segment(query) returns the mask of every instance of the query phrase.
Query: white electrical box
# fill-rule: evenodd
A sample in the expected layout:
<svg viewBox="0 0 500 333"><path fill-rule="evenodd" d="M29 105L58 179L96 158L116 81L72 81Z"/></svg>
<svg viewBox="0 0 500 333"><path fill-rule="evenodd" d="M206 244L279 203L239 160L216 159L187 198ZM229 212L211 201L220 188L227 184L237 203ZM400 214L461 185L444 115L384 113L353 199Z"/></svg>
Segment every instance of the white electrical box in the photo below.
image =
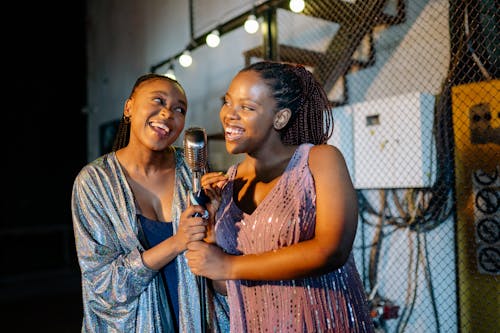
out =
<svg viewBox="0 0 500 333"><path fill-rule="evenodd" d="M351 178L354 183L354 154L353 133L353 129L352 106L343 106L334 108L333 111L334 128L332 137L329 139L328 143L338 148L342 153L346 162Z"/></svg>
<svg viewBox="0 0 500 333"><path fill-rule="evenodd" d="M436 156L433 132L435 98L432 94L416 93L403 95L359 103L352 105L354 149L354 184L357 189L396 188L412 188L429 187L434 183L436 171Z"/></svg>

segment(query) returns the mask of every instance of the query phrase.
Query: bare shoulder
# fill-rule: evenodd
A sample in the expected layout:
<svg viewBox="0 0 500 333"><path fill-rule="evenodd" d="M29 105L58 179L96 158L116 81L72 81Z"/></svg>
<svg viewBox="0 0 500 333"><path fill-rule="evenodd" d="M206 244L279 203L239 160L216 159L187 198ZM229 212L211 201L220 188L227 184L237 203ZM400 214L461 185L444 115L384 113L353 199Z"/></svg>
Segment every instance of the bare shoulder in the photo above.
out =
<svg viewBox="0 0 500 333"><path fill-rule="evenodd" d="M322 153L341 154L340 150L337 147L330 144L321 144L317 145L314 145L311 149L311 153L313 154L317 153L322 154Z"/></svg>
<svg viewBox="0 0 500 333"><path fill-rule="evenodd" d="M332 145L328 144L323 144L321 145L316 145L311 148L309 156L309 164L311 169L315 169L325 167L331 167L334 165L341 165L345 164L344 158L340 150L336 147Z"/></svg>
<svg viewBox="0 0 500 333"><path fill-rule="evenodd" d="M353 189L353 187L349 172L343 155L337 147L326 144L325 144L312 147L310 152L308 161L309 163L309 168L318 186L325 185L331 189L332 185L337 189Z"/></svg>

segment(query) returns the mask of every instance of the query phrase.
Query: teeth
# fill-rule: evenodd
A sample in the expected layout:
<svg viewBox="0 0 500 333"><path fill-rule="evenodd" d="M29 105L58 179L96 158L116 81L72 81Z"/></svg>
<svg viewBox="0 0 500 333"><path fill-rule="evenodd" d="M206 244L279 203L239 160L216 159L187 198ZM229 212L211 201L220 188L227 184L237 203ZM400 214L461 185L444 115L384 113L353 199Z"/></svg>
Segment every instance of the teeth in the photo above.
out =
<svg viewBox="0 0 500 333"><path fill-rule="evenodd" d="M231 141L235 141L243 137L244 130L242 128L236 127L226 127L225 132L225 134L226 140Z"/></svg>
<svg viewBox="0 0 500 333"><path fill-rule="evenodd" d="M150 125L154 127L160 128L164 130L168 133L170 130L164 123L160 122L150 122Z"/></svg>
<svg viewBox="0 0 500 333"><path fill-rule="evenodd" d="M226 129L226 133L231 134L239 134L243 133L243 129L235 127L227 127Z"/></svg>

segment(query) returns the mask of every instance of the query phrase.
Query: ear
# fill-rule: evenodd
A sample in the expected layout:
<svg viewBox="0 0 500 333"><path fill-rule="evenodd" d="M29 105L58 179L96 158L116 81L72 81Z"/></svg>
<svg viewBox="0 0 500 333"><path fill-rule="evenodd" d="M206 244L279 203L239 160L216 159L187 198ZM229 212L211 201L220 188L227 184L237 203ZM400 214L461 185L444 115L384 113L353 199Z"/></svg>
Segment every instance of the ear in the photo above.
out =
<svg viewBox="0 0 500 333"><path fill-rule="evenodd" d="M280 130L285 127L290 119L291 115L291 110L287 108L285 108L280 110L275 114L274 118L273 125L276 130Z"/></svg>
<svg viewBox="0 0 500 333"><path fill-rule="evenodd" d="M132 102L130 98L125 101L123 112L123 116L128 118L129 117L131 116L131 104Z"/></svg>

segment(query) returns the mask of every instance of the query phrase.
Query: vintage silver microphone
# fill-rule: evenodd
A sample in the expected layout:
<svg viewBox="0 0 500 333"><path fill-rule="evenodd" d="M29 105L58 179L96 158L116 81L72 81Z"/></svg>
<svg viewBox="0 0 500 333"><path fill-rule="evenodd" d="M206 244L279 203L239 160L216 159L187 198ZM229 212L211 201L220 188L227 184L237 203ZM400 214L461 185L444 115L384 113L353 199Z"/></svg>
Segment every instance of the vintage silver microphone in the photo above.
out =
<svg viewBox="0 0 500 333"><path fill-rule="evenodd" d="M192 173L193 192L197 194L201 192L201 177L207 170L207 137L205 129L200 127L191 127L185 130L184 141L184 154L185 160Z"/></svg>
<svg viewBox="0 0 500 333"><path fill-rule="evenodd" d="M184 157L192 175L192 191L190 191L189 196L191 204L204 206L208 199L201 187L201 178L208 168L207 155L208 157L207 141L207 137L205 129L200 127L191 127L185 130L184 141ZM200 295L201 325L201 333L207 332L207 319L206 302L205 298L206 294L206 281L204 277L200 276L196 276ZM196 216L201 216L197 214Z"/></svg>

